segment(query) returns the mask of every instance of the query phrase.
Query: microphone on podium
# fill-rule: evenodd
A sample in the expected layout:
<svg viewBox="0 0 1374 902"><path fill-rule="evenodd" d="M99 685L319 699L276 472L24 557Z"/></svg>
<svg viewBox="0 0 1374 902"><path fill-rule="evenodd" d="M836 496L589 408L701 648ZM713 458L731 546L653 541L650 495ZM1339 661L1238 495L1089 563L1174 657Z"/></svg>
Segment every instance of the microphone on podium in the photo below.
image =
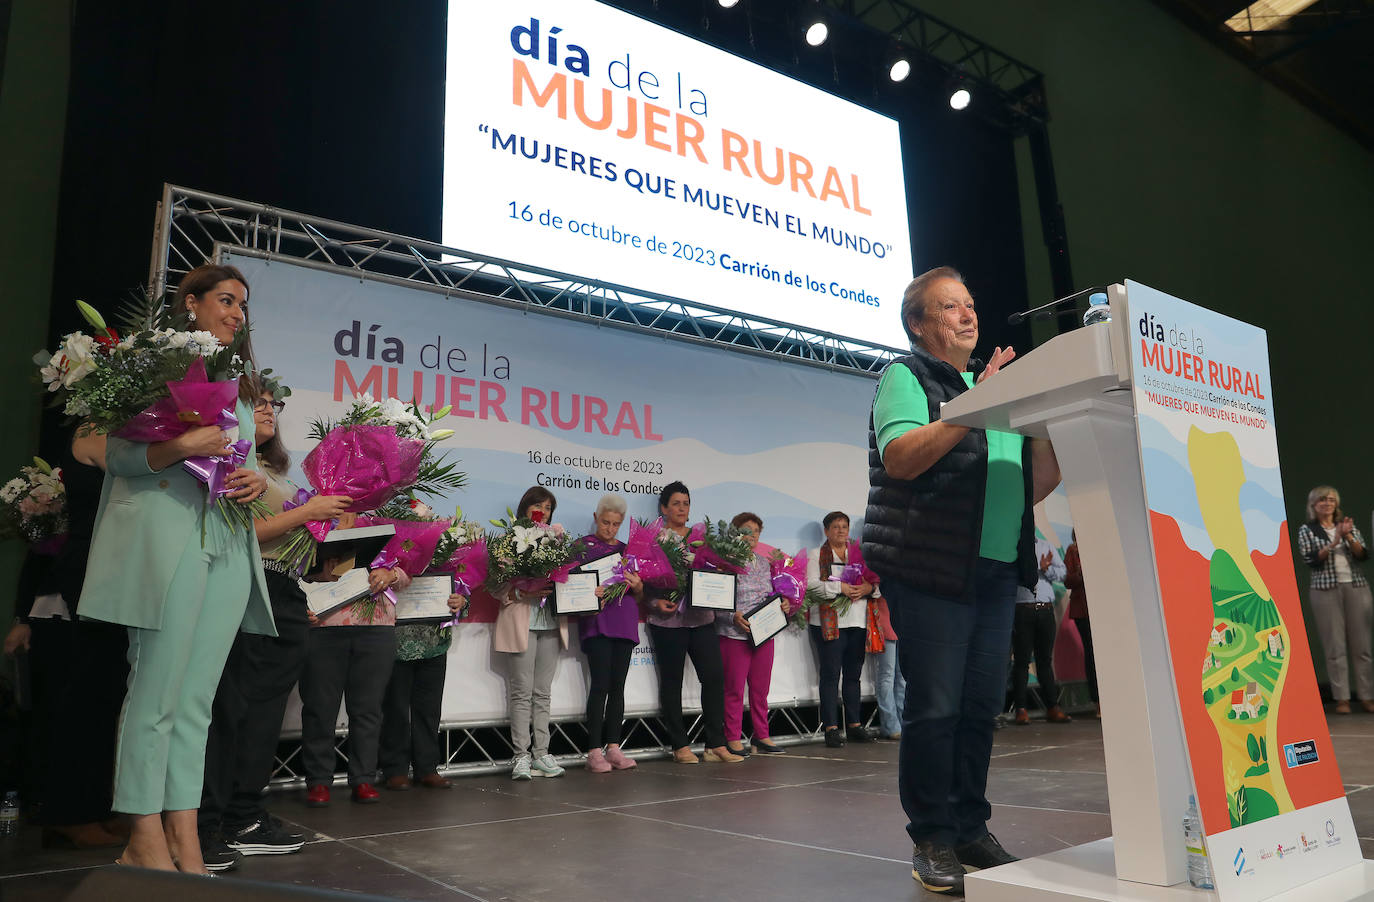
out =
<svg viewBox="0 0 1374 902"><path fill-rule="evenodd" d="M1067 304L1084 296L1096 293L1105 293L1107 289L1103 286L1093 286L1035 308L1011 314L1007 320L1008 325L1017 325L1029 318L1042 318L1055 308Z"/></svg>

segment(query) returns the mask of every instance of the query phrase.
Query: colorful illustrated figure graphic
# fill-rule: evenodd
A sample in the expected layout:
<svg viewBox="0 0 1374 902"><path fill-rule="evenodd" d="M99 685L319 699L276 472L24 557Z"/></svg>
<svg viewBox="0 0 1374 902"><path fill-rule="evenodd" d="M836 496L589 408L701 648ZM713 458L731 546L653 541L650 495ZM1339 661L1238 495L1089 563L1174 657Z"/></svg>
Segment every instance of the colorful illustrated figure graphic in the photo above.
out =
<svg viewBox="0 0 1374 902"><path fill-rule="evenodd" d="M1253 561L1238 497L1247 477L1237 443L1230 433L1206 433L1192 426L1187 439L1188 460L1205 529L1215 549L1210 560L1208 589L1214 618L1201 678L1203 701L1221 739L1223 778L1232 828L1295 810L1279 766L1270 767L1269 755L1277 746L1277 715L1287 672L1288 632L1272 596Z"/></svg>

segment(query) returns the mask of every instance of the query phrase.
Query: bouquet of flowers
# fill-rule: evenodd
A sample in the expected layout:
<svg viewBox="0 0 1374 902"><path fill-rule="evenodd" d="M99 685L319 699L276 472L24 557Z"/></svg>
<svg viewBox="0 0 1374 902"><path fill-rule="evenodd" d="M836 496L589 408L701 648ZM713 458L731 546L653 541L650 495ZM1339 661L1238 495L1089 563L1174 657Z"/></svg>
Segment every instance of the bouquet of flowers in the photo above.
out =
<svg viewBox="0 0 1374 902"><path fill-rule="evenodd" d="M20 474L0 487L0 538L20 537L34 546L40 554L56 550L55 545L66 532L65 487L62 481L60 469L55 469L41 458L35 456L33 466L21 467Z"/></svg>
<svg viewBox="0 0 1374 902"><path fill-rule="evenodd" d="M691 565L692 569L738 574L745 573L755 554L743 532L722 520L713 525L709 518L692 528L686 540L694 555Z"/></svg>
<svg viewBox="0 0 1374 902"><path fill-rule="evenodd" d="M248 368L236 352L247 331L225 346L209 331L187 331L176 328L177 318L161 304L151 300L125 317L129 332L123 339L92 306L78 300L77 307L96 334L77 332L64 336L61 347L54 353L41 352L33 359L40 367L40 378L64 412L90 429L134 441L151 443L174 439L196 426L217 426L230 433L230 454L219 457L192 457L181 462L184 468L207 486L207 498L213 501L230 526L250 526L252 518L270 514L262 503L240 504L229 497L224 478L244 463L253 441L237 437L238 380Z"/></svg>
<svg viewBox="0 0 1374 902"><path fill-rule="evenodd" d="M573 542L561 525L544 523L543 511L532 511L530 517L519 519L508 509L508 519L490 521L503 532L487 540L488 558L487 585L492 589L503 584L513 584L516 589L530 589L546 580L565 582L572 567Z"/></svg>
<svg viewBox="0 0 1374 902"><path fill-rule="evenodd" d="M786 600L789 608L799 607L805 595L806 583L807 552L804 547L795 555L788 555L778 549L769 558L772 591Z"/></svg>
<svg viewBox="0 0 1374 902"><path fill-rule="evenodd" d="M665 597L672 602L680 598L690 584L690 576L695 556L687 541L670 528L663 527L661 517L654 525L660 528L655 540L673 572L673 580L670 584L671 590ZM656 582L653 584L665 587L662 583Z"/></svg>
<svg viewBox="0 0 1374 902"><path fill-rule="evenodd" d="M390 502L408 491L407 508L416 494L442 494L465 486L467 476L436 452L437 443L453 435L453 430L433 429L433 424L448 415L448 406L428 417L414 404L406 405L394 399L377 400L366 394L355 397L340 421L314 420L309 435L319 442L303 461L302 469L313 491L300 490L295 500L282 505L286 511L302 504L314 494L341 495L351 497L350 512L363 512L381 508L391 514L405 514ZM318 544L335 524L312 521L289 532L280 559L301 573L313 565ZM419 519L402 515L393 519Z"/></svg>

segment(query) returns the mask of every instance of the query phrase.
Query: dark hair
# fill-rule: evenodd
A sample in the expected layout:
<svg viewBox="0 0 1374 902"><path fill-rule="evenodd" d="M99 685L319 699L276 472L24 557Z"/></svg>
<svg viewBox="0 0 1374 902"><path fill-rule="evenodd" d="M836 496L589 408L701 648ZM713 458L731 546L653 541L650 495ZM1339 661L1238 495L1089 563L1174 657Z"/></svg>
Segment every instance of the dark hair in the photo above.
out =
<svg viewBox="0 0 1374 902"><path fill-rule="evenodd" d="M237 267L217 264L205 264L189 271L178 284L174 302L174 310L178 315L188 312L188 298L193 297L199 298L224 280L236 280L244 286L246 300L251 290L246 278ZM251 332L248 312L245 308L243 329L245 333L238 353L241 358L256 367L256 362L251 343ZM256 401L260 393L254 380L245 377L240 379L239 398L251 405Z"/></svg>
<svg viewBox="0 0 1374 902"><path fill-rule="evenodd" d="M550 519L557 504L555 496L548 490L540 486L531 486L522 496L516 508L516 515L517 519L525 518L530 508L545 501L550 502Z"/></svg>
<svg viewBox="0 0 1374 902"><path fill-rule="evenodd" d="M847 514L841 511L832 511L823 517L823 528L827 531L834 522L839 519L843 519L848 523L852 522Z"/></svg>
<svg viewBox="0 0 1374 902"><path fill-rule="evenodd" d="M660 493L659 498L659 505L660 509L666 506L671 499L673 495L679 493L688 495L690 501L690 492L686 485L680 481L673 481L665 486Z"/></svg>
<svg viewBox="0 0 1374 902"><path fill-rule="evenodd" d="M919 322L924 320L927 310L927 294L931 286L936 282L943 279L952 279L962 284L965 278L951 266L940 266L921 274L911 281L904 291L901 309L902 325L913 348L919 343L919 334L913 331L911 324L912 319Z"/></svg>
<svg viewBox="0 0 1374 902"><path fill-rule="evenodd" d="M738 529L745 523L753 521L758 524L760 531L763 529L763 521L757 514L746 511L738 514L731 520L731 525Z"/></svg>
<svg viewBox="0 0 1374 902"><path fill-rule="evenodd" d="M267 468L277 475L285 475L290 465L290 459L289 454L280 437L279 422L274 427L273 436L265 442L257 445L257 453ZM254 395L254 404L265 394L270 394L267 390L263 388L259 379L254 379L255 390Z"/></svg>

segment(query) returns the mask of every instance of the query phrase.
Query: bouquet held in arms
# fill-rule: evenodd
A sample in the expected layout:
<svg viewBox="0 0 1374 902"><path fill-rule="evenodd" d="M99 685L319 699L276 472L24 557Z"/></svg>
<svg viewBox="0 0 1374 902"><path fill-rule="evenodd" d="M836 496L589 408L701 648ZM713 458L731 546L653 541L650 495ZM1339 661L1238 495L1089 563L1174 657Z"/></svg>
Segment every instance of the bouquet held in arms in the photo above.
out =
<svg viewBox="0 0 1374 902"><path fill-rule="evenodd" d="M20 474L0 487L0 538L23 538L38 554L55 554L62 544L68 528L65 504L65 487L62 481L60 469L53 468L41 458L35 457L33 466L21 467Z"/></svg>
<svg viewBox="0 0 1374 902"><path fill-rule="evenodd" d="M745 573L755 554L741 530L722 520L713 525L709 518L691 528L686 542L693 552L691 567L696 570L738 574Z"/></svg>
<svg viewBox="0 0 1374 902"><path fill-rule="evenodd" d="M821 581L836 582L852 586L859 586L866 582L876 586L880 580L877 574L867 566L862 554L860 545L857 541L850 543L848 550L848 561L838 577L822 573ZM839 617L846 616L854 599L842 592L833 598L827 598L818 592L808 590L804 608L805 612L817 604L826 605Z"/></svg>
<svg viewBox="0 0 1374 902"><path fill-rule="evenodd" d="M502 531L487 540L488 560L487 586L493 590L506 583L521 591L535 591L547 581L566 582L568 574L575 565L572 561L574 543L561 525L545 523L543 511L533 510L527 518L516 519L513 512L507 509L508 518L489 521Z"/></svg>
<svg viewBox="0 0 1374 902"><path fill-rule="evenodd" d="M235 410L239 392L238 381L247 367L236 352L247 332L243 329L227 347L209 331L182 331L171 327L176 318L168 309L149 299L144 307L135 307L125 320L130 329L123 339L92 306L78 300L77 306L95 334L76 332L63 337L62 346L54 353L41 352L34 358L40 367L40 377L70 420L84 422L84 428L136 442L155 443L176 439L195 427L214 426L226 432L227 446L222 455L190 457L182 461L182 467L207 486L207 502L213 501L230 526L250 527L252 518L271 514L259 500L243 505L229 497L234 490L225 483L228 476L246 463L253 437L240 438Z"/></svg>
<svg viewBox="0 0 1374 902"><path fill-rule="evenodd" d="M300 490L296 499L282 505L285 511L303 504L314 494L347 496L352 499L348 511L358 513L380 509L401 494L441 494L463 487L467 476L435 451L437 443L453 435L453 430L431 428L451 410L448 406L428 417L414 404L407 405L395 399L375 400L365 393L355 397L341 420L313 420L309 436L319 442L301 464L312 491ZM319 543L335 524L323 521L311 521L289 532L280 559L297 572L307 572L314 562Z"/></svg>
<svg viewBox="0 0 1374 902"><path fill-rule="evenodd" d="M458 508L451 523L440 537L429 566L430 572L452 573L455 593L469 598L486 580L488 573L488 552L486 535L480 524L462 519L462 509ZM463 615L461 611L450 620L440 624L440 628L456 626Z"/></svg>
<svg viewBox="0 0 1374 902"><path fill-rule="evenodd" d="M806 584L807 550L803 548L794 555L789 555L780 550L775 550L769 558L771 587L772 593L782 598L784 610L789 616L790 626L805 626L804 612L807 593Z"/></svg>

